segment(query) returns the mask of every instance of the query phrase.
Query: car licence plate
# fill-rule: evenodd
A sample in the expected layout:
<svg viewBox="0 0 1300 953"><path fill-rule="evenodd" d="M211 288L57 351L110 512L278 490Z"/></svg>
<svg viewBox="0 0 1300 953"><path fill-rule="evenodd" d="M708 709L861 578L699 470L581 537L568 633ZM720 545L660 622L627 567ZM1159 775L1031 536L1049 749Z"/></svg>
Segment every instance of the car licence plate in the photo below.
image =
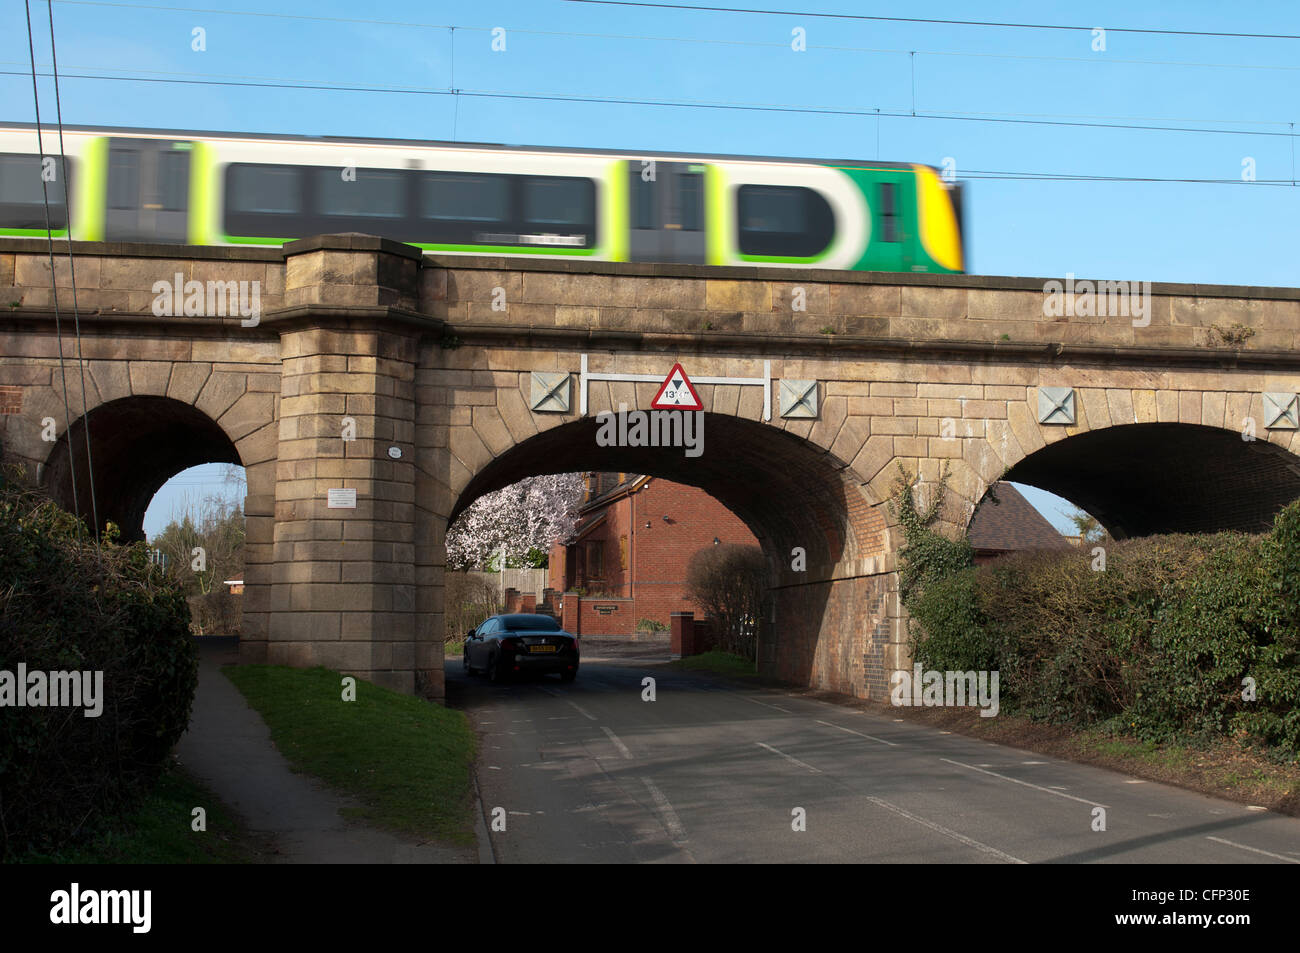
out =
<svg viewBox="0 0 1300 953"><path fill-rule="evenodd" d="M534 645L530 646L530 653L553 653L557 651L557 647L553 645Z"/></svg>

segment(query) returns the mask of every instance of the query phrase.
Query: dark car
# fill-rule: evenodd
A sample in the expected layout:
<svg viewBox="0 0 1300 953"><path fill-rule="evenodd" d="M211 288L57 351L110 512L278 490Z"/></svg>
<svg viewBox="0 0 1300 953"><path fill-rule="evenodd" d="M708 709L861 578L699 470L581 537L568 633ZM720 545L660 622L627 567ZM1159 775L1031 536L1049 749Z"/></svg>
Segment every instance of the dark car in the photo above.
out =
<svg viewBox="0 0 1300 953"><path fill-rule="evenodd" d="M464 670L471 675L484 670L493 682L501 682L517 674L528 673L558 673L564 682L571 682L576 676L579 665L578 638L562 630L556 619L546 615L522 613L491 616L467 635L464 647Z"/></svg>

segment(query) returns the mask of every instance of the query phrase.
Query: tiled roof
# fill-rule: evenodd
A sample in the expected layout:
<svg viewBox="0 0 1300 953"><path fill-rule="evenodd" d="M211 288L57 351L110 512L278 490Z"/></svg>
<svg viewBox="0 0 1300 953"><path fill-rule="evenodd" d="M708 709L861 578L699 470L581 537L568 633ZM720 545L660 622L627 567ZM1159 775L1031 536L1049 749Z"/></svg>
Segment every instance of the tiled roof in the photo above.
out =
<svg viewBox="0 0 1300 953"><path fill-rule="evenodd" d="M977 551L1065 550L1072 548L1068 540L1049 523L1009 482L998 482L995 486L996 504L991 497L986 497L974 513L970 523L969 536L972 547Z"/></svg>

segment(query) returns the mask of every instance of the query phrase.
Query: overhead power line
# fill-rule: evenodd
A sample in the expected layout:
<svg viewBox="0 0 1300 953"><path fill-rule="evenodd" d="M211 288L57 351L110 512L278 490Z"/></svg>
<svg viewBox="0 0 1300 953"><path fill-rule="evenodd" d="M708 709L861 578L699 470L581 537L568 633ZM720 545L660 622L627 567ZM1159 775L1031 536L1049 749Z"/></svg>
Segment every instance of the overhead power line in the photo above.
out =
<svg viewBox="0 0 1300 953"><path fill-rule="evenodd" d="M649 9L734 14L834 19L852 21L889 22L955 26L1089 32L1102 26L1096 22L1087 25L907 17L807 11L773 10L676 3L653 3L642 0L560 0L564 2L603 6L633 7ZM1129 27L1104 27L1108 32L1132 34L1229 38L1298 40L1300 35L1211 31L1177 30Z"/></svg>
<svg viewBox="0 0 1300 953"><path fill-rule="evenodd" d="M809 49L833 52L1002 59L1021 61L1070 62L1099 66L1138 65L1184 68L1267 71L1300 71L1300 65L1132 59L1109 56L1070 56L1004 53L981 51L916 50L882 47L860 47L818 43L809 45ZM170 12L344 24L490 33L493 27L416 21L399 21L370 18L351 18L259 11L224 10L168 5L122 3L111 0L54 0L59 3L78 6L93 6L157 12ZM510 33L528 36L564 37L581 39L623 40L763 48L787 49L789 44L785 39L774 41L731 39L719 37L692 37L646 34L530 29L511 26Z"/></svg>
<svg viewBox="0 0 1300 953"><path fill-rule="evenodd" d="M1150 123L1110 122L1036 118L1028 116L924 112L913 112L897 108L885 109L711 101L641 99L632 97L598 97L589 95L461 88L457 89L412 86L350 85L322 82L294 82L244 79L184 78L133 75L109 76L65 71L60 74L61 79L267 89L398 94L587 104L768 112L809 115L843 116L858 118L892 118L1058 127L1244 136L1289 139L1295 135L1292 131L1221 129L1201 126L1155 125ZM31 75L25 71L0 70L0 75ZM1260 124L1291 125L1284 121L1259 120Z"/></svg>

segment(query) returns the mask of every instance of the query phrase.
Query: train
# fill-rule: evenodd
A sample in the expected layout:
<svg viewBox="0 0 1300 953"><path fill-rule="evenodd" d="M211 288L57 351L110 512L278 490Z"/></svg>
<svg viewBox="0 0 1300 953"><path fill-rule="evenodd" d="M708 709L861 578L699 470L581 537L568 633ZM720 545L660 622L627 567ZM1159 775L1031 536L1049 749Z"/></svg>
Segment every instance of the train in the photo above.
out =
<svg viewBox="0 0 1300 953"><path fill-rule="evenodd" d="M452 142L63 126L63 165L59 164L59 130L43 124L40 149L34 124L0 123L0 238L66 236L83 241L136 241L201 245L276 245L315 234L359 232L390 238L436 255L563 256L613 262L658 262L926 273L962 273L965 265L961 187L926 164L514 146Z"/></svg>

